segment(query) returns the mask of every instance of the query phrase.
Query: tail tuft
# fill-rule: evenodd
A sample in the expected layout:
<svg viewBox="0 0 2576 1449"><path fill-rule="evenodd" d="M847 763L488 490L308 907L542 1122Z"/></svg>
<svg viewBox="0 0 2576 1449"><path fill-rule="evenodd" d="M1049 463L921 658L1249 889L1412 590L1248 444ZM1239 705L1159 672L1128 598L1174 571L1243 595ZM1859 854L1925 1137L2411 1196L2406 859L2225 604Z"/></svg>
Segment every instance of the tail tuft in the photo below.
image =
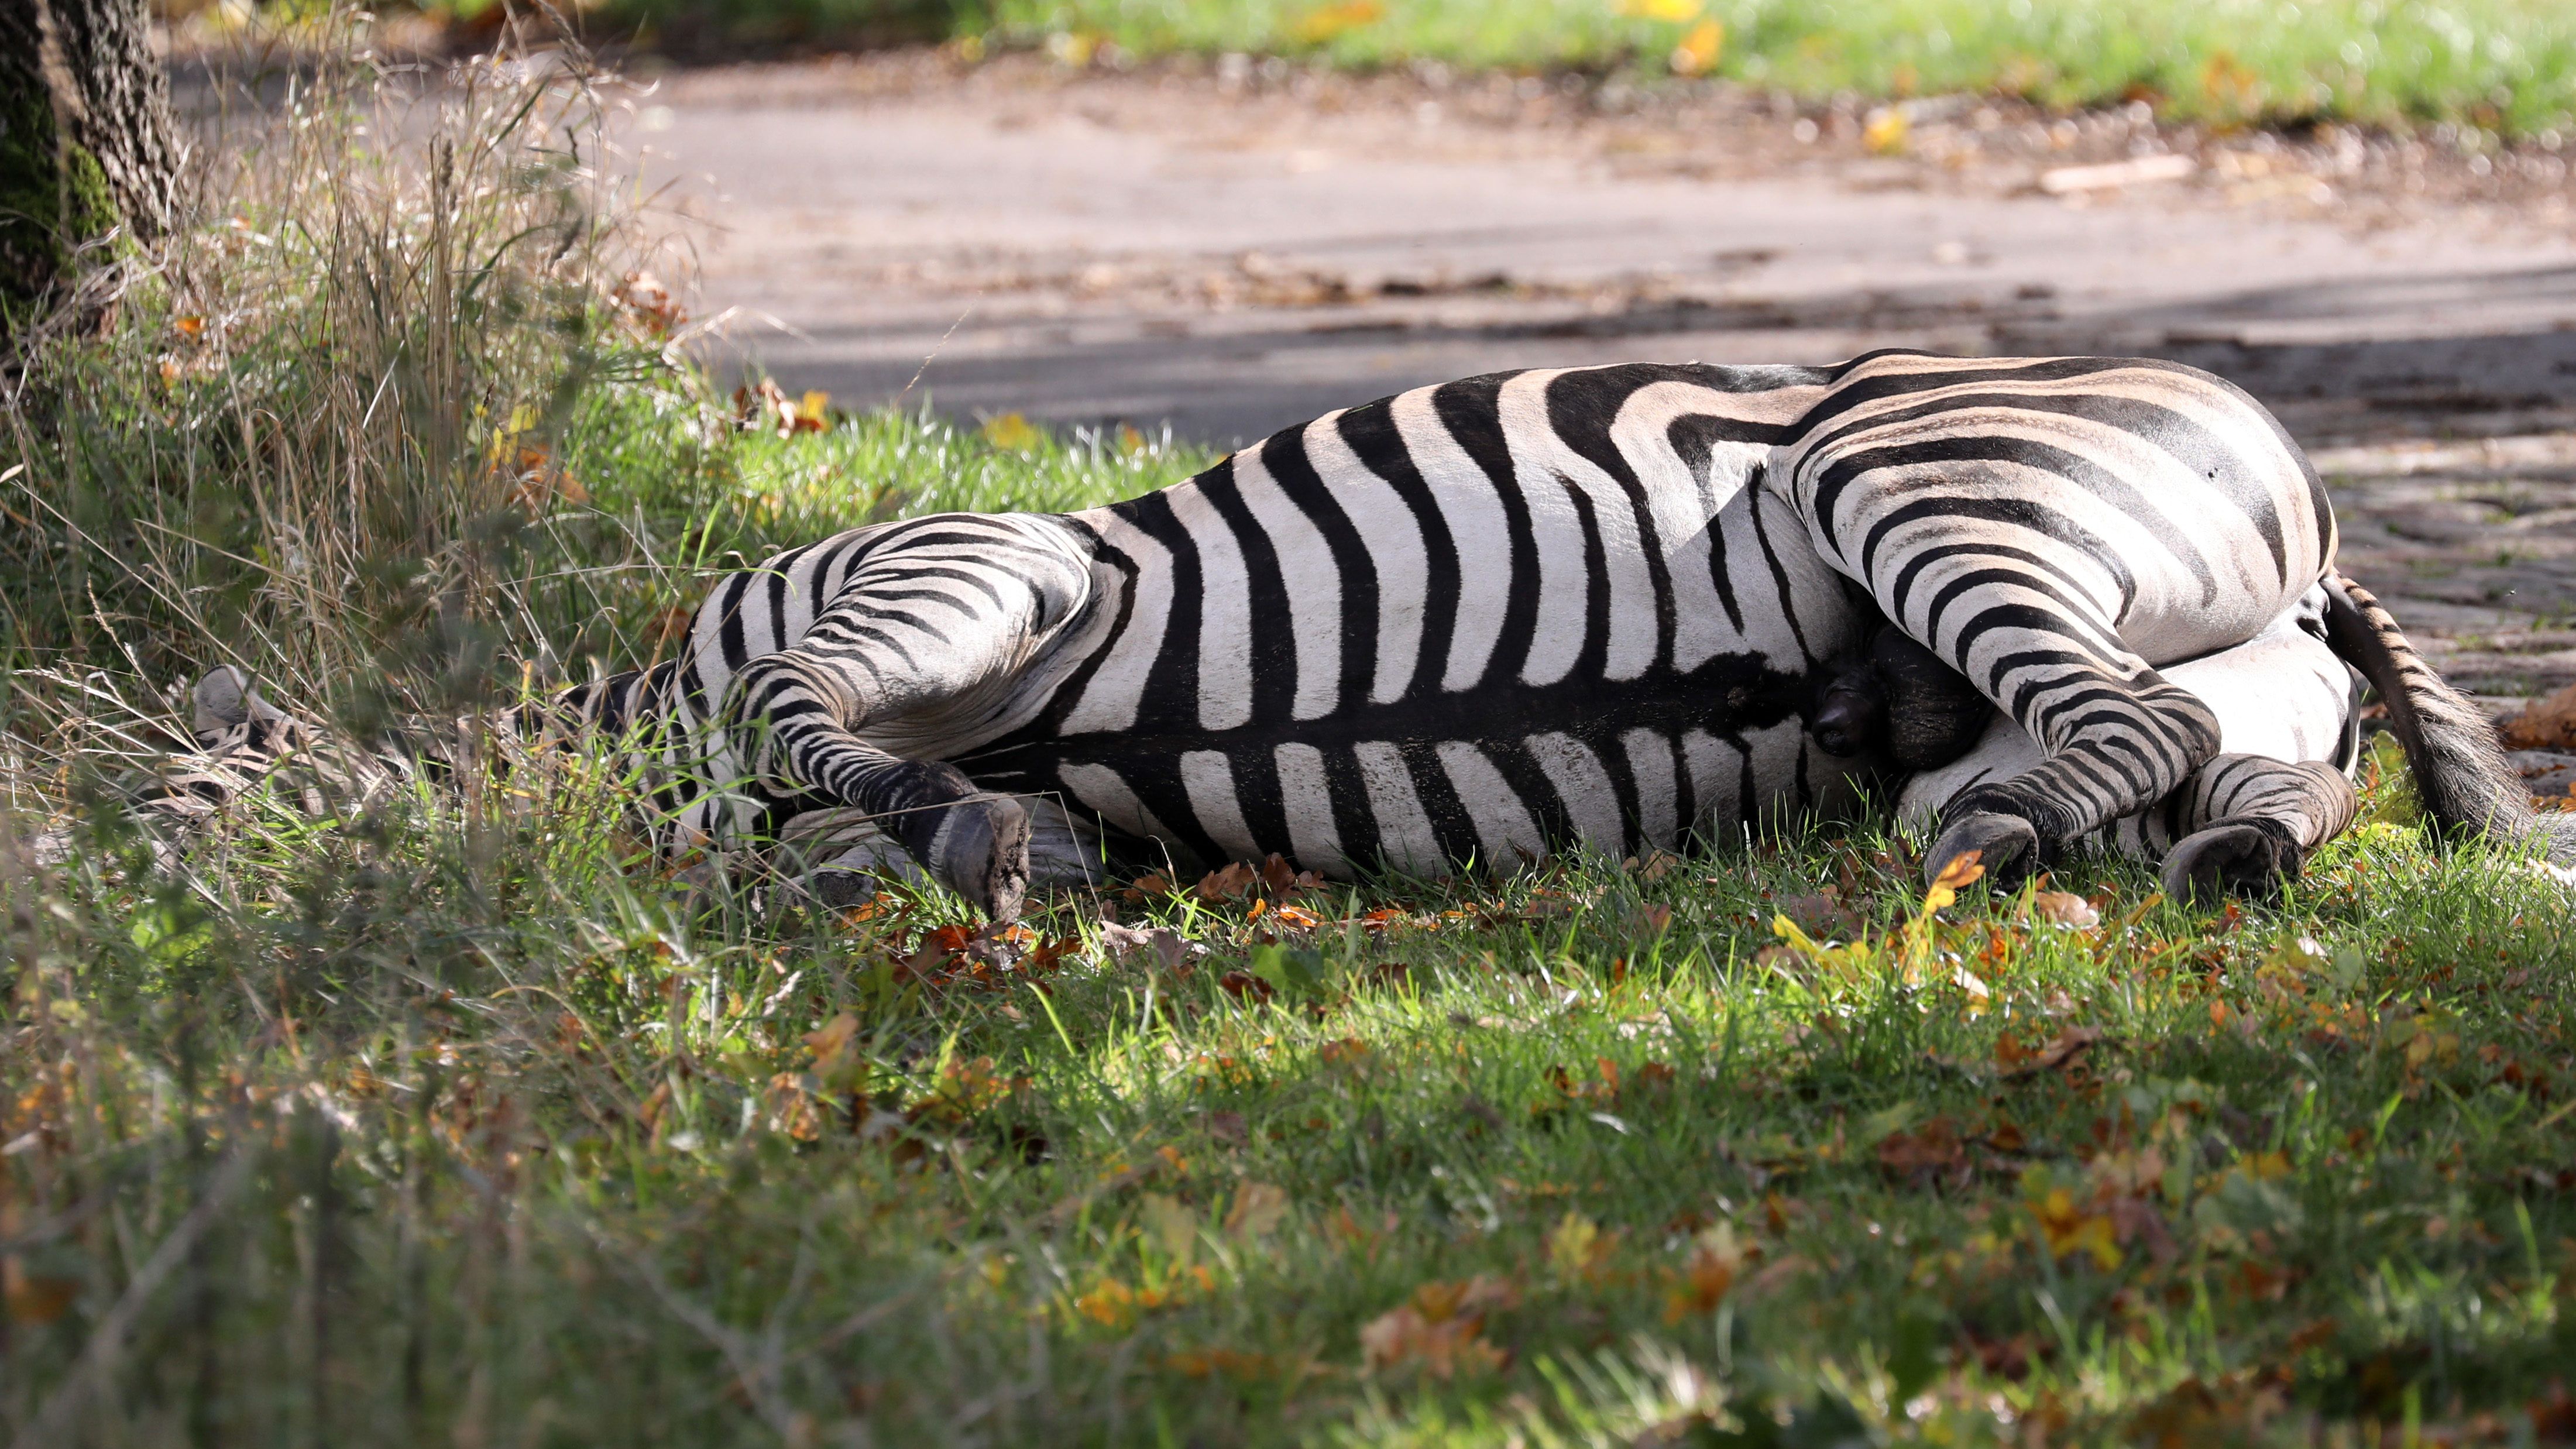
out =
<svg viewBox="0 0 2576 1449"><path fill-rule="evenodd" d="M2331 648L2361 672L2384 702L2427 812L2443 827L2470 829L2509 839L2537 837L2554 863L2576 863L2576 818L2536 813L2519 777L2507 761L2493 725L2480 709L2452 688L2418 655L2390 615L2369 592L2337 572L2324 579L2328 602L2325 618Z"/></svg>

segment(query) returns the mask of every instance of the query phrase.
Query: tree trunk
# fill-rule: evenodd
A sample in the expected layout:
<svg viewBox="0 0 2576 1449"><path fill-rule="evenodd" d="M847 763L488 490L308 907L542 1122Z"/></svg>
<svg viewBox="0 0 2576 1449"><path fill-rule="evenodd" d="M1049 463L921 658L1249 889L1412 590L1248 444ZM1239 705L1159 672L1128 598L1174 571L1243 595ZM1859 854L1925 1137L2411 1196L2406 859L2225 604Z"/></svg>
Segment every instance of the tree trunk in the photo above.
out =
<svg viewBox="0 0 2576 1449"><path fill-rule="evenodd" d="M149 241L170 225L182 148L169 106L167 74L151 49L145 0L0 0L0 347L43 309L48 296L77 277L83 249L118 235Z"/></svg>

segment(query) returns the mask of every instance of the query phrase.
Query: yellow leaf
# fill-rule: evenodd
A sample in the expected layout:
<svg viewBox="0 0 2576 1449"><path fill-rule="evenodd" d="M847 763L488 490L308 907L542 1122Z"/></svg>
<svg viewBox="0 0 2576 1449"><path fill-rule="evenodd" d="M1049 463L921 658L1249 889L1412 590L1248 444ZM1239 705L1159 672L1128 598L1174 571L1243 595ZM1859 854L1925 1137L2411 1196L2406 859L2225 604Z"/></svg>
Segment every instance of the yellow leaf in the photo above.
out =
<svg viewBox="0 0 2576 1449"><path fill-rule="evenodd" d="M987 421L981 429L982 436L991 447L1007 451L1025 451L1035 446L1041 439L1040 432L1017 411L1002 414Z"/></svg>
<svg viewBox="0 0 2576 1449"><path fill-rule="evenodd" d="M1595 1278L1616 1245L1618 1235L1603 1232L1597 1224L1578 1211L1569 1209L1548 1237L1549 1261L1565 1279Z"/></svg>
<svg viewBox="0 0 2576 1449"><path fill-rule="evenodd" d="M1933 882L1934 889L1947 888L1953 892L1981 879L1985 872L1980 860L1980 852L1971 850L1958 853L1945 863Z"/></svg>
<svg viewBox="0 0 2576 1449"><path fill-rule="evenodd" d="M2270 1180L2287 1176L2291 1169L2286 1154L2278 1151L2269 1151L2249 1155L2239 1164L2241 1169L2250 1178L2256 1181Z"/></svg>
<svg viewBox="0 0 2576 1449"><path fill-rule="evenodd" d="M1865 147L1875 154L1888 155L1899 154L1905 150L1910 132L1910 121L1905 111L1894 106L1879 111L1868 120L1862 136Z"/></svg>
<svg viewBox="0 0 2576 1449"><path fill-rule="evenodd" d="M1299 40L1310 45L1324 44L1346 32L1375 22L1385 14L1384 5L1378 0L1342 0L1307 13L1297 24L1296 33Z"/></svg>
<svg viewBox="0 0 2576 1449"><path fill-rule="evenodd" d="M1698 17L1704 8L1702 0L1624 0L1619 9L1621 14L1631 17L1677 23L1686 22Z"/></svg>
<svg viewBox="0 0 2576 1449"><path fill-rule="evenodd" d="M1713 68L1722 53L1725 32L1722 24L1715 17L1702 20L1684 35L1676 45L1669 58L1670 69L1676 74L1685 76L1701 74Z"/></svg>
<svg viewBox="0 0 2576 1449"><path fill-rule="evenodd" d="M1157 1193L1146 1193L1143 1198L1142 1211L1147 1228L1163 1251L1178 1264L1186 1266L1194 1256L1198 1234L1198 1221L1196 1213L1172 1197Z"/></svg>
<svg viewBox="0 0 2576 1449"><path fill-rule="evenodd" d="M817 423L825 422L830 399L827 392L816 390L804 392L800 400L797 411L800 418Z"/></svg>

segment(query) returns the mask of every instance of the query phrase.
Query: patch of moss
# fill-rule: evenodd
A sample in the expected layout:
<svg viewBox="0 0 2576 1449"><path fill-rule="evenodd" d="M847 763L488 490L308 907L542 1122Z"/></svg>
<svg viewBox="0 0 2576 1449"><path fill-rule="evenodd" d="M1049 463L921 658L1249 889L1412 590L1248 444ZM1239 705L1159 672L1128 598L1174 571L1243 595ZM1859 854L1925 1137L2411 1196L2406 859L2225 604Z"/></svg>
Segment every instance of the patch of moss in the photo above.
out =
<svg viewBox="0 0 2576 1449"><path fill-rule="evenodd" d="M0 336L12 332L72 266L81 247L111 233L121 219L102 167L86 147L59 144L54 113L41 94L20 93L0 101Z"/></svg>

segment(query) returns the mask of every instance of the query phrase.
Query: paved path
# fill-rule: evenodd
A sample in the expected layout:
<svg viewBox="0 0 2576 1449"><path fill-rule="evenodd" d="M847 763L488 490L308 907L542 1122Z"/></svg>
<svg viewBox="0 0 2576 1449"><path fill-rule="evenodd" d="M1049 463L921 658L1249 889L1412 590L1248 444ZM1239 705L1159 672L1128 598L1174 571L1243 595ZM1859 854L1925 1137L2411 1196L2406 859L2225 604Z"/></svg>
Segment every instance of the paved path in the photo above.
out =
<svg viewBox="0 0 2576 1449"><path fill-rule="evenodd" d="M958 75L922 59L685 75L644 100L630 138L700 220L701 309L741 308L731 339L794 389L821 388L853 406L902 397L966 415L1014 411L1057 423L1134 422L1221 444L1419 383L1511 366L1623 360L1828 361L1889 344L1965 352L2135 352L2175 357L2227 374L2276 407L2336 481L2352 566L2479 687L2512 693L2576 676L2576 416L2576 252L2563 165L2533 155L2492 173L2467 159L2330 137L2302 147L2164 135L2115 113L2056 128L1989 109L1924 108L1896 158L1866 151L1858 116L1796 117L1751 97L1631 110L1522 88L1201 75L1065 76L1025 63ZM2192 156L2186 180L2050 195L2032 184L2058 168L2170 151Z"/></svg>

